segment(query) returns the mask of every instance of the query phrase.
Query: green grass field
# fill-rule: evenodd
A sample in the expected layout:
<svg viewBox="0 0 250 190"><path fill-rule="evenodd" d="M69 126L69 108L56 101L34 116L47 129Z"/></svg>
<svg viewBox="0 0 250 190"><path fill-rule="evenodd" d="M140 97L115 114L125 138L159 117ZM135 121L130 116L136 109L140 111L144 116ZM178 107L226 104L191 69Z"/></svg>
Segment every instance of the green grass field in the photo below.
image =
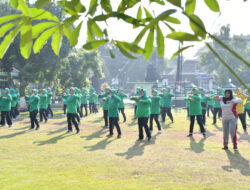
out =
<svg viewBox="0 0 250 190"><path fill-rule="evenodd" d="M209 118L206 127L208 136L204 140L196 123L194 139L187 138L189 123L185 111L174 112L175 123L171 124L169 119L162 126L164 132L158 136L155 128L151 142L136 142L138 135L138 129L136 121L131 119L133 115L133 109L126 109L128 121L120 124L123 133L121 139L117 139L115 129L115 136L107 139L108 129L103 129L102 110L96 115L91 115L81 121L81 134L66 134L67 126L66 120L61 111L57 111L54 119L50 119L48 123L42 123L39 131L29 130L30 125L28 115L24 114L14 123L13 128L0 127L0 190L7 190L92 190L124 190L131 189L135 190L170 189L212 189L216 190L229 189L250 189L250 135L243 135L242 125L239 125L238 139L239 151L234 152L231 143L228 151L222 151L222 135L221 120L218 121L218 126L213 126L211 118Z"/></svg>

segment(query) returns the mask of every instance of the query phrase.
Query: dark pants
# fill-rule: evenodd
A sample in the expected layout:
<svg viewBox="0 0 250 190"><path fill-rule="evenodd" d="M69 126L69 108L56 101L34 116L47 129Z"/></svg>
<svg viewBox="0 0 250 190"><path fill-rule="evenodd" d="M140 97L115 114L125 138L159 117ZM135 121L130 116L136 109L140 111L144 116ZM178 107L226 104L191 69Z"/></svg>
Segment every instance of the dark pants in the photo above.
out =
<svg viewBox="0 0 250 190"><path fill-rule="evenodd" d="M146 117L144 118L138 118L139 135L139 139L143 139L144 138L143 131L143 127L145 131L148 138L151 137L151 136L148 125L148 118Z"/></svg>
<svg viewBox="0 0 250 190"><path fill-rule="evenodd" d="M121 135L121 132L120 127L118 121L118 117L115 118L109 117L109 127L110 135L113 135L113 131L114 125L116 127L118 135Z"/></svg>
<svg viewBox="0 0 250 190"><path fill-rule="evenodd" d="M82 118L83 116L81 107L79 107L81 106L77 107L77 111L80 117Z"/></svg>
<svg viewBox="0 0 250 190"><path fill-rule="evenodd" d="M217 113L219 116L220 114L220 112L221 108L214 108L213 115L213 123L216 124Z"/></svg>
<svg viewBox="0 0 250 190"><path fill-rule="evenodd" d="M80 116L79 115L81 114L77 114L79 113L79 109L81 108L77 107L77 113L76 112L75 116L78 122L80 122Z"/></svg>
<svg viewBox="0 0 250 190"><path fill-rule="evenodd" d="M35 111L30 112L31 128L34 128L36 124L37 128L40 126L39 125L38 121L36 117L38 113L38 110L33 110Z"/></svg>
<svg viewBox="0 0 250 190"><path fill-rule="evenodd" d="M93 103L89 103L89 106L90 114L94 112L93 110L93 106L94 104Z"/></svg>
<svg viewBox="0 0 250 190"><path fill-rule="evenodd" d="M46 122L47 120L46 109L40 109L40 121L41 123L43 121L43 117Z"/></svg>
<svg viewBox="0 0 250 190"><path fill-rule="evenodd" d="M135 104L134 109L134 116L136 116L137 106Z"/></svg>
<svg viewBox="0 0 250 190"><path fill-rule="evenodd" d="M20 114L19 110L18 107L19 109L19 104L17 104L16 107L16 113L18 117Z"/></svg>
<svg viewBox="0 0 250 190"><path fill-rule="evenodd" d="M93 113L98 113L97 104L93 104Z"/></svg>
<svg viewBox="0 0 250 190"><path fill-rule="evenodd" d="M153 119L154 119L157 125L159 131L160 129L161 131L161 126L158 120L159 114L151 114L150 117L150 130L153 131Z"/></svg>
<svg viewBox="0 0 250 190"><path fill-rule="evenodd" d="M67 106L67 104L64 104L63 107L64 114L66 114Z"/></svg>
<svg viewBox="0 0 250 190"><path fill-rule="evenodd" d="M213 107L210 105L208 105L207 108L207 117L209 117L209 113L211 110L212 115L213 113Z"/></svg>
<svg viewBox="0 0 250 190"><path fill-rule="evenodd" d="M250 109L245 109L244 111L245 121L246 119L246 114L248 114L249 119L250 117Z"/></svg>
<svg viewBox="0 0 250 190"><path fill-rule="evenodd" d="M76 118L76 115L78 114L68 113L67 114L68 129L70 131L72 131L72 122L74 125L76 130L79 131L79 128L75 118Z"/></svg>
<svg viewBox="0 0 250 190"><path fill-rule="evenodd" d="M103 110L103 115L105 123L105 127L109 126L108 125L108 110Z"/></svg>
<svg viewBox="0 0 250 190"><path fill-rule="evenodd" d="M201 133L205 133L205 131L202 121L202 116L201 115L198 115L194 116L190 116L190 128L189 133L192 134L193 132L194 125L195 121L195 116L196 118L200 128Z"/></svg>
<svg viewBox="0 0 250 190"><path fill-rule="evenodd" d="M244 114L238 114L240 120L243 128L245 132L247 131L246 124L246 122Z"/></svg>
<svg viewBox="0 0 250 190"><path fill-rule="evenodd" d="M10 111L1 111L1 125L5 125L5 118L7 122L7 123L9 126L13 124L12 123L10 116Z"/></svg>
<svg viewBox="0 0 250 190"><path fill-rule="evenodd" d="M51 108L51 104L48 104L47 113L47 118L50 113L52 118L53 118L53 112Z"/></svg>
<svg viewBox="0 0 250 190"><path fill-rule="evenodd" d="M11 118L16 119L17 113L16 107L11 107L10 116Z"/></svg>
<svg viewBox="0 0 250 190"><path fill-rule="evenodd" d="M162 121L165 122L166 113L168 116L171 120L173 123L173 117L171 112L171 108L163 107L162 110Z"/></svg>
<svg viewBox="0 0 250 190"><path fill-rule="evenodd" d="M204 126L206 122L206 109L204 110L202 110L202 120Z"/></svg>
<svg viewBox="0 0 250 190"><path fill-rule="evenodd" d="M126 122L126 116L124 110L124 108L119 108L119 114L121 112L123 116L124 122Z"/></svg>
<svg viewBox="0 0 250 190"><path fill-rule="evenodd" d="M187 107L187 117L191 116L189 114L189 107Z"/></svg>
<svg viewBox="0 0 250 190"><path fill-rule="evenodd" d="M83 106L85 109L85 116L89 115L88 114L87 104L81 104L81 112L83 115Z"/></svg>

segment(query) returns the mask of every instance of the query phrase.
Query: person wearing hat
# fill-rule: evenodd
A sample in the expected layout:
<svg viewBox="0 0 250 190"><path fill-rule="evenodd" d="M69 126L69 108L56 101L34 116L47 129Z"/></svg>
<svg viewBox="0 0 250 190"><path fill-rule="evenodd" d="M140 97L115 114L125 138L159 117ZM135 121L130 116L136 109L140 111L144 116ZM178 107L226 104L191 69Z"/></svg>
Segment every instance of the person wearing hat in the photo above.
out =
<svg viewBox="0 0 250 190"><path fill-rule="evenodd" d="M17 97L16 92L14 88L11 88L10 91L10 95L12 96L11 107L10 116L12 120L16 120L17 112L16 108L17 104Z"/></svg>
<svg viewBox="0 0 250 190"><path fill-rule="evenodd" d="M213 114L213 122L214 126L216 123L216 119L218 114L219 119L221 116L221 111L220 102L218 100L214 100L213 98L213 111L214 109ZM220 88L219 87L214 95L215 96L223 96L223 90Z"/></svg>
<svg viewBox="0 0 250 190"><path fill-rule="evenodd" d="M95 92L94 88L90 88L89 95L89 108L90 114L93 113L94 113L94 106L95 96Z"/></svg>
<svg viewBox="0 0 250 190"><path fill-rule="evenodd" d="M171 110L172 104L172 97L174 97L174 95L175 94L171 93L171 88L169 87L165 89L164 90L162 94L160 94L160 95L162 99L163 108L162 109L162 122L165 122L166 113L170 119L172 123L174 122Z"/></svg>
<svg viewBox="0 0 250 190"><path fill-rule="evenodd" d="M209 112L210 114L210 110L213 115L213 93L214 95L213 90L210 90L207 98L207 117L211 116L210 115Z"/></svg>
<svg viewBox="0 0 250 190"><path fill-rule="evenodd" d="M11 106L12 97L9 92L9 89L7 88L5 88L4 93L1 94L1 124L3 128L5 125L5 120L6 120L9 127L12 127L12 121L10 116Z"/></svg>
<svg viewBox="0 0 250 190"><path fill-rule="evenodd" d="M103 118L104 118L105 126L103 127L108 128L109 124L108 123L109 118L108 120L108 106L109 108L108 103L108 101L104 101L105 98L109 97L109 96L111 92L110 87L106 87L105 90L105 92L99 95L98 98L101 98L102 100Z"/></svg>
<svg viewBox="0 0 250 190"><path fill-rule="evenodd" d="M20 102L20 93L19 88L16 88L17 104L16 105L16 112L17 118L20 114L19 110Z"/></svg>
<svg viewBox="0 0 250 190"><path fill-rule="evenodd" d="M111 90L110 95L110 96L103 99L103 100L108 102L108 108L109 126L109 133L108 137L112 137L113 135L113 130L114 126L116 127L118 135L117 138L121 138L121 130L118 121L118 114L119 114L118 110L118 106L121 100L119 96L117 94L116 90Z"/></svg>
<svg viewBox="0 0 250 190"><path fill-rule="evenodd" d="M67 99L69 95L69 90L67 89L65 89L61 97L62 97L63 101L63 106L64 116L66 116L67 106Z"/></svg>
<svg viewBox="0 0 250 190"><path fill-rule="evenodd" d="M245 110L244 111L245 121L246 119L246 114L248 114L249 119L250 117L250 90L248 90L248 98L245 105L244 106Z"/></svg>
<svg viewBox="0 0 250 190"><path fill-rule="evenodd" d="M136 88L136 92L135 92L134 96L140 97L140 88ZM135 102L134 109L134 119L136 119L137 103L138 102Z"/></svg>
<svg viewBox="0 0 250 190"><path fill-rule="evenodd" d="M151 99L152 104L151 105L150 122L150 131L152 135L153 129L153 121L154 119L157 125L158 130L158 134L159 134L163 131L161 131L161 127L160 123L158 119L160 112L160 101L161 97L158 95L158 91L155 89L153 89L152 92L152 96L150 97Z"/></svg>
<svg viewBox="0 0 250 190"><path fill-rule="evenodd" d="M149 142L151 139L151 134L149 130L148 124L148 120L150 116L151 101L149 97L147 95L146 90L142 89L140 89L140 96L133 96L129 99L136 101L137 105L136 118L138 118L139 136L138 141L142 141L144 137L143 132L143 127L145 131Z"/></svg>
<svg viewBox="0 0 250 190"><path fill-rule="evenodd" d="M201 100L202 112L202 120L204 126L206 123L206 114L207 108L208 96L205 95L205 90L203 88L199 88L199 92L201 96Z"/></svg>
<svg viewBox="0 0 250 190"><path fill-rule="evenodd" d="M124 99L125 98L127 98L127 96L124 92L123 89L120 88L118 91L118 96L119 96L121 100L118 106L119 110L119 114L121 112L123 116L123 122L126 122L126 116L124 110L125 112Z"/></svg>
<svg viewBox="0 0 250 190"><path fill-rule="evenodd" d="M49 114L51 114L51 118L53 118L53 112L51 108L52 100L53 92L52 94L51 88L48 88L47 91L47 99L48 107L47 112L47 116L48 118Z"/></svg>
<svg viewBox="0 0 250 190"><path fill-rule="evenodd" d="M47 91L48 90L44 89L42 90L42 94L39 95L40 99L40 111L39 109L40 115L40 122L43 122L43 118L45 120L45 124L48 120L47 116L46 111L48 107L47 95Z"/></svg>
<svg viewBox="0 0 250 190"><path fill-rule="evenodd" d="M200 128L201 133L203 134L204 138L206 137L205 133L205 129L203 125L202 118L202 110L201 101L201 97L197 88L193 88L192 91L192 95L191 95L185 100L190 102L189 106L190 110L189 112L190 116L190 126L189 133L188 137L192 137L193 135L193 131L195 120L195 116L196 118Z"/></svg>
<svg viewBox="0 0 250 190"><path fill-rule="evenodd" d="M83 106L85 110L85 115L83 116L87 117L88 115L88 111L87 106L88 108L87 104L88 106L88 94L86 88L82 88L81 94L82 92L81 97L81 111L83 115Z"/></svg>
<svg viewBox="0 0 250 190"><path fill-rule="evenodd" d="M31 125L30 129L34 129L36 124L36 129L37 131L40 127L38 121L36 117L38 113L39 109L39 105L40 99L38 95L38 91L35 89L33 89L31 97L29 98L30 112L30 117Z"/></svg>

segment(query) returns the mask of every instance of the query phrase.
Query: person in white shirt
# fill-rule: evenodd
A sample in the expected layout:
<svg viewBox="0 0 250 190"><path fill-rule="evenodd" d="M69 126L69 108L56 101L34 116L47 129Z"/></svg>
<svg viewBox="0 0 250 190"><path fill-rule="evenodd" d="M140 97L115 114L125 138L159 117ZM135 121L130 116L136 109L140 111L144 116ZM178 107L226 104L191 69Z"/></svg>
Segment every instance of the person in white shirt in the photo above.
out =
<svg viewBox="0 0 250 190"><path fill-rule="evenodd" d="M214 96L214 100L220 101L220 103L222 111L222 117L223 133L223 137L224 145L222 149L227 150L228 148L229 134L229 132L233 143L234 149L235 150L237 150L237 123L238 115L236 109L237 103L241 103L242 101L241 99L234 97L233 96L232 90L226 90L225 93L225 97L221 96Z"/></svg>

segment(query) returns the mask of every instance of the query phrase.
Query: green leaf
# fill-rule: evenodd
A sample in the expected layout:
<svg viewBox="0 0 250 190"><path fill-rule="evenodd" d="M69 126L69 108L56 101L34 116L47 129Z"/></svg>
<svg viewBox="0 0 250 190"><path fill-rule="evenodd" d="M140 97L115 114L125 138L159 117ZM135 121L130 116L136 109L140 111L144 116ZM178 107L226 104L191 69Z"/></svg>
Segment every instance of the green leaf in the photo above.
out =
<svg viewBox="0 0 250 190"><path fill-rule="evenodd" d="M87 23L87 29L88 41L94 41L95 40L94 35L92 28L92 22L90 18Z"/></svg>
<svg viewBox="0 0 250 190"><path fill-rule="evenodd" d="M84 45L83 48L87 50L90 50L98 48L98 47L103 45L107 43L109 41L107 40L96 40L89 42Z"/></svg>
<svg viewBox="0 0 250 190"><path fill-rule="evenodd" d="M17 8L22 11L24 15L29 15L29 9L25 1L23 0L19 0L19 3Z"/></svg>
<svg viewBox="0 0 250 190"><path fill-rule="evenodd" d="M185 50L191 47L193 47L193 45L189 45L191 46L187 46L180 49L172 55L172 56L170 60L172 60L178 55Z"/></svg>
<svg viewBox="0 0 250 190"><path fill-rule="evenodd" d="M165 21L176 24L181 24L180 20L174 17L170 17L170 16L166 18Z"/></svg>
<svg viewBox="0 0 250 190"><path fill-rule="evenodd" d="M206 4L212 11L216 12L220 12L220 8L218 3L217 0L204 0Z"/></svg>
<svg viewBox="0 0 250 190"><path fill-rule="evenodd" d="M28 59L30 56L32 49L33 42L32 35L32 20L29 18L28 17L25 21L23 26L21 30L20 45L20 49L22 56L26 59Z"/></svg>
<svg viewBox="0 0 250 190"><path fill-rule="evenodd" d="M6 15L8 16L4 16L0 17L0 25L6 22L7 22L11 21L15 19L19 19L24 15Z"/></svg>
<svg viewBox="0 0 250 190"><path fill-rule="evenodd" d="M74 29L72 25L68 25L64 24L63 26L63 30L64 34L68 39L69 41L71 36L71 35Z"/></svg>
<svg viewBox="0 0 250 190"><path fill-rule="evenodd" d="M58 28L59 27L54 27L52 28L47 30L40 35L36 40L33 47L33 50L35 54L39 52L40 52L40 51L46 43L51 36L55 33Z"/></svg>
<svg viewBox="0 0 250 190"><path fill-rule="evenodd" d="M174 9L170 9L166 11L165 11L156 17L157 18L152 19L148 25L143 28L145 29L141 29L143 30L139 33L134 42L134 44L138 44L141 40L147 31L149 29L154 27L160 20L164 20L170 15L176 12L176 10Z"/></svg>
<svg viewBox="0 0 250 190"><path fill-rule="evenodd" d="M125 50L130 51L137 54L144 54L145 52L145 50L138 46L132 43L125 42L121 41L114 41L125 49Z"/></svg>
<svg viewBox="0 0 250 190"><path fill-rule="evenodd" d="M52 39L51 45L54 52L58 57L60 49L61 48L63 33L63 27L62 25L58 27L58 29L53 36Z"/></svg>
<svg viewBox="0 0 250 190"><path fill-rule="evenodd" d="M149 11L144 7L144 10L147 18L153 18L153 17Z"/></svg>
<svg viewBox="0 0 250 190"><path fill-rule="evenodd" d="M138 9L137 14L137 20L141 20L142 16L142 12L141 5Z"/></svg>
<svg viewBox="0 0 250 190"><path fill-rule="evenodd" d="M19 3L19 0L10 0L10 3L13 8L17 8Z"/></svg>
<svg viewBox="0 0 250 190"><path fill-rule="evenodd" d="M204 40L206 37L206 31L205 26L200 18L196 15L189 15L190 21L190 25L192 29L195 33L196 34L199 36L201 36Z"/></svg>
<svg viewBox="0 0 250 190"><path fill-rule="evenodd" d="M106 12L107 13L111 13L112 11L112 7L110 3L110 0L101 0L101 6Z"/></svg>
<svg viewBox="0 0 250 190"><path fill-rule="evenodd" d="M41 8L42 8L51 2L51 0L38 0L35 2L35 6L40 9Z"/></svg>
<svg viewBox="0 0 250 190"><path fill-rule="evenodd" d="M0 28L0 39L2 37L10 30L14 27L16 27L17 24L19 24L20 20L16 20L18 21L11 22L6 24L1 27Z"/></svg>
<svg viewBox="0 0 250 190"><path fill-rule="evenodd" d="M118 43L115 43L115 45L120 51L123 55L131 59L136 59L136 57L135 57L131 54Z"/></svg>
<svg viewBox="0 0 250 190"><path fill-rule="evenodd" d="M154 30L152 27L152 30L151 28L145 44L145 48L144 48L146 52L145 53L144 55L145 59L149 59L151 56L153 52L154 46Z"/></svg>
<svg viewBox="0 0 250 190"><path fill-rule="evenodd" d="M169 38L175 40L177 40L181 42L186 41L201 41L199 40L197 35L189 34L191 33L181 32L173 32L169 34L168 33L167 38Z"/></svg>
<svg viewBox="0 0 250 190"><path fill-rule="evenodd" d="M14 40L16 36L19 32L22 27L22 24L19 25L15 28L7 35L5 37L0 45L0 59L2 59L10 45Z"/></svg>
<svg viewBox="0 0 250 190"><path fill-rule="evenodd" d="M185 6L185 12L189 15L193 14L195 10L196 4L196 0L187 0Z"/></svg>
<svg viewBox="0 0 250 190"><path fill-rule="evenodd" d="M109 48L109 51L111 58L115 59L113 58L115 58L115 54L113 53L112 49Z"/></svg>
<svg viewBox="0 0 250 190"><path fill-rule="evenodd" d="M82 25L82 21L74 30L71 35L70 40L70 42L71 46L75 46L78 42L78 39L80 31Z"/></svg>
<svg viewBox="0 0 250 190"><path fill-rule="evenodd" d="M99 37L103 37L103 33L101 29L96 23L96 22L90 19L90 22L91 28L94 34Z"/></svg>
<svg viewBox="0 0 250 190"><path fill-rule="evenodd" d="M43 31L49 28L53 27L57 25L57 23L53 22L41 22L43 23L39 23L33 26L32 29L32 38L34 39L38 37Z"/></svg>
<svg viewBox="0 0 250 190"><path fill-rule="evenodd" d="M67 1L64 0L56 2L61 5L65 10L65 11L71 15L78 15L78 13L82 13L86 11L86 9L82 4L80 0L75 0Z"/></svg>
<svg viewBox="0 0 250 190"><path fill-rule="evenodd" d="M90 14L92 16L95 14L97 6L98 6L98 0L91 0L90 3L89 7L89 11L88 14Z"/></svg>
<svg viewBox="0 0 250 190"><path fill-rule="evenodd" d="M29 11L31 16L33 20L47 20L54 21L59 23L60 22L58 18L56 16L49 12L42 9L33 8L29 8Z"/></svg>
<svg viewBox="0 0 250 190"><path fill-rule="evenodd" d="M176 6L181 7L181 0L167 0L168 2Z"/></svg>
<svg viewBox="0 0 250 190"><path fill-rule="evenodd" d="M122 13L126 12L124 11L130 8L135 6L135 5L141 1L137 0L122 0L118 8L117 12Z"/></svg>
<svg viewBox="0 0 250 190"><path fill-rule="evenodd" d="M159 56L159 57L163 57L164 56L165 46L164 37L162 32L158 24L157 31L157 52Z"/></svg>
<svg viewBox="0 0 250 190"><path fill-rule="evenodd" d="M172 31L170 32L175 32L175 29L171 27L168 23L164 22L164 24Z"/></svg>
<svg viewBox="0 0 250 190"><path fill-rule="evenodd" d="M160 4L161 5L165 5L165 2L162 0L150 0L150 3L154 2Z"/></svg>

